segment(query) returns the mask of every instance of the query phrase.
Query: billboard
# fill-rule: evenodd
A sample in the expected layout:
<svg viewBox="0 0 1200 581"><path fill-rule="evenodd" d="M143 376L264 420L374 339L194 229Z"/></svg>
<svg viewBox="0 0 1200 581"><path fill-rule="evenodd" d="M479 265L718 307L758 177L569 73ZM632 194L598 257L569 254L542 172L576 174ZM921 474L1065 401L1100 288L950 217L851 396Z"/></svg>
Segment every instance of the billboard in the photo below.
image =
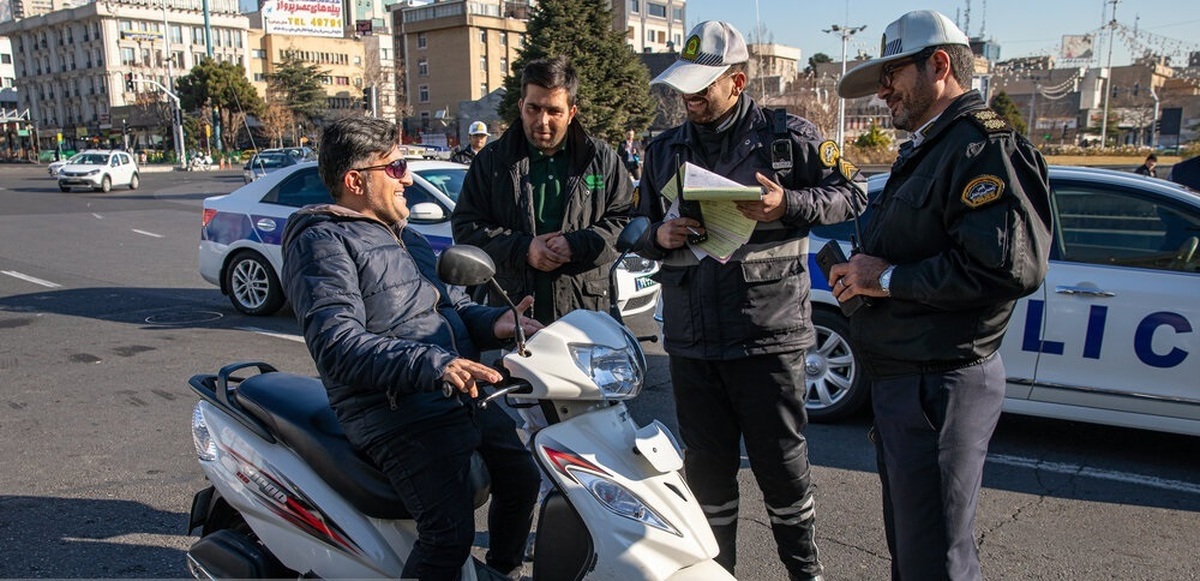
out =
<svg viewBox="0 0 1200 581"><path fill-rule="evenodd" d="M267 34L280 34L331 37L340 38L344 36L344 30L341 0L265 0L261 11L264 29Z"/></svg>
<svg viewBox="0 0 1200 581"><path fill-rule="evenodd" d="M1063 35L1061 51L1061 58L1067 60L1088 60L1093 58L1093 37L1090 35Z"/></svg>

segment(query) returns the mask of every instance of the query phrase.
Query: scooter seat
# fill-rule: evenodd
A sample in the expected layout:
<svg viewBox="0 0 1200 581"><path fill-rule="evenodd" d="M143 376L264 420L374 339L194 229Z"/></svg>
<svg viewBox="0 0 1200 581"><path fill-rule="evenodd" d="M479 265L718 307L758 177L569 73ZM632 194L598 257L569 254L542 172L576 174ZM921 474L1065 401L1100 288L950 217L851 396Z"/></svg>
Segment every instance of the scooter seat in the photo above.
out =
<svg viewBox="0 0 1200 581"><path fill-rule="evenodd" d="M384 519L412 519L394 488L369 458L357 450L346 438L328 400L326 389L319 379L280 372L258 374L241 382L236 392L236 401L248 413L266 425L275 436L300 456L319 476L357 509L368 516Z"/></svg>

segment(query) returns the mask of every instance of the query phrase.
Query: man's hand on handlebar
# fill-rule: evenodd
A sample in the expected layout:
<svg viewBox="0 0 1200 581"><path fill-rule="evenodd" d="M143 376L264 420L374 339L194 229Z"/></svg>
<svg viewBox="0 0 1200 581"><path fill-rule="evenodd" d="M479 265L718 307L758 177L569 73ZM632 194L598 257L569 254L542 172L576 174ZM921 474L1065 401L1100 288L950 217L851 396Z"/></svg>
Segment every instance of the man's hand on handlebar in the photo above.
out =
<svg viewBox="0 0 1200 581"><path fill-rule="evenodd" d="M478 388L475 380L481 380L488 383L495 383L500 381L503 377L500 372L486 365L462 357L451 361L445 370L441 378L444 383L459 391L466 393L472 398L476 398L478 394Z"/></svg>

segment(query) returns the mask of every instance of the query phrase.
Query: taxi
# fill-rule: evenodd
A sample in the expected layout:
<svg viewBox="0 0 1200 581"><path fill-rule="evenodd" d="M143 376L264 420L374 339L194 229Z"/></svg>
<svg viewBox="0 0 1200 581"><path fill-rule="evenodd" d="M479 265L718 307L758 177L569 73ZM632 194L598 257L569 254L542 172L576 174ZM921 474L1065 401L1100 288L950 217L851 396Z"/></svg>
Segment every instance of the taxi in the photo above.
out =
<svg viewBox="0 0 1200 581"><path fill-rule="evenodd" d="M1000 350L1008 377L1005 412L1200 436L1200 273L1200 193L1163 180L1103 169L1052 166L1049 171L1054 219L1053 243L1047 277L1038 291L1018 301ZM808 387L806 409L814 421L833 421L853 414L867 402L870 387L846 323L812 254L810 258L813 316L819 343L807 355ZM811 248L818 249L829 239L840 240L848 255L854 224L813 227ZM868 194L872 199L882 190L888 176L878 174L868 179Z"/></svg>
<svg viewBox="0 0 1200 581"><path fill-rule="evenodd" d="M304 162L269 173L228 194L206 198L203 202L199 251L199 272L206 281L219 287L239 312L254 316L272 315L284 305L285 298L280 278L282 267L281 243L285 225L293 212L308 204L332 203L332 198L319 176L316 162ZM453 244L450 221L468 166L446 161L408 159L414 183L405 189L404 194L410 213L408 224L427 237L436 253ZM658 263L630 255L617 269L618 307L623 315L629 316L653 309L660 287L651 277L658 271Z"/></svg>

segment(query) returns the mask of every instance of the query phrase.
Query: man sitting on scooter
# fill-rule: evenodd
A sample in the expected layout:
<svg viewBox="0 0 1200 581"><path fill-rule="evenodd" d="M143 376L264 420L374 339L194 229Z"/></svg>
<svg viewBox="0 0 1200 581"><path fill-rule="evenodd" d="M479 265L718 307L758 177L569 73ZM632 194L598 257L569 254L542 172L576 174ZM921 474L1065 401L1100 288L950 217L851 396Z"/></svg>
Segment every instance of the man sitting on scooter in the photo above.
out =
<svg viewBox="0 0 1200 581"><path fill-rule="evenodd" d="M512 420L497 405L481 409L472 404L477 380L494 382L502 378L497 371L477 362L480 348L497 348L515 333L514 315L507 309L476 305L459 289L446 287L435 275L436 258L427 239L405 224L409 212L402 192L414 182L401 151L399 127L387 120L358 117L339 120L324 129L318 162L320 177L333 195L334 203L304 207L290 218L284 233L284 282L308 347L329 394L330 402L349 440L373 459L396 489L417 522L418 540L404 564L403 578L458 579L474 539L473 501L467 478L472 454L478 450L492 477L487 564L504 573L519 575L540 478L532 457L518 439ZM528 335L542 326L537 321L522 316L519 322ZM443 396L443 383L459 390L459 397ZM519 306L522 313L530 307L529 299Z"/></svg>

